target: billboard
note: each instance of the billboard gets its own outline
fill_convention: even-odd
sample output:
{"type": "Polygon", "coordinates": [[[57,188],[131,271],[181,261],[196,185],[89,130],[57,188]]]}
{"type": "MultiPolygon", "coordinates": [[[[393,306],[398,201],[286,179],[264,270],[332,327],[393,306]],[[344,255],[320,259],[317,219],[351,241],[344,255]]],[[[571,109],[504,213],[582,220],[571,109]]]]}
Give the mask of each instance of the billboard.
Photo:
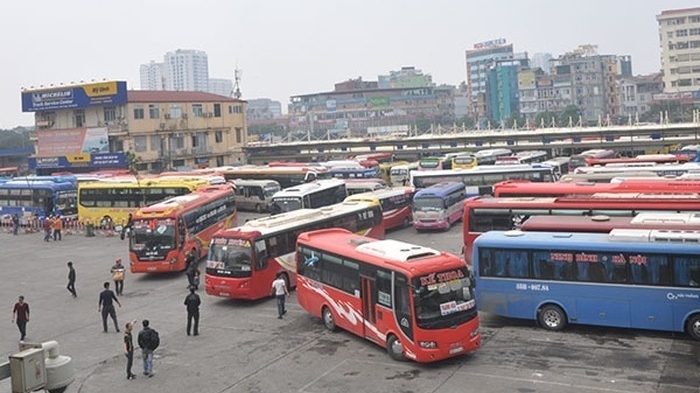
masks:
{"type": "Polygon", "coordinates": [[[108,133],[107,127],[97,127],[95,128],[85,128],[50,130],[37,130],[37,157],[52,157],[76,155],[105,152],[109,152],[108,133]]]}
{"type": "Polygon", "coordinates": [[[22,112],[31,112],[64,109],[75,109],[93,106],[118,105],[122,105],[127,103],[127,87],[125,81],[109,81],[72,86],[35,90],[27,90],[22,92],[22,112]]]}
{"type": "Polygon", "coordinates": [[[125,153],[98,153],[68,156],[48,157],[29,157],[28,164],[30,169],[65,169],[85,167],[94,168],[126,168],[127,162],[125,153]]]}

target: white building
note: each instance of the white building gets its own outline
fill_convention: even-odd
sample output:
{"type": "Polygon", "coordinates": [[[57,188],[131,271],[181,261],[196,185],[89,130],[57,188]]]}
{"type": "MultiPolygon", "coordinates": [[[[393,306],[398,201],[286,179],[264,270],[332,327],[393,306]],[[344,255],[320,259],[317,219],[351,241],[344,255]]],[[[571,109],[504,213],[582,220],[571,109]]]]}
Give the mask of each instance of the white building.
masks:
{"type": "Polygon", "coordinates": [[[227,97],[232,97],[233,86],[233,82],[229,79],[215,78],[210,78],[208,82],[208,92],[210,93],[219,95],[227,97]]]}
{"type": "Polygon", "coordinates": [[[141,90],[157,91],[166,89],[166,83],[163,71],[164,63],[156,63],[154,60],[149,63],[140,65],[140,86],[141,90]]]}
{"type": "Polygon", "coordinates": [[[539,68],[543,70],[545,74],[550,74],[550,62],[553,58],[552,53],[534,53],[531,57],[530,63],[531,69],[535,69],[539,68]]]}
{"type": "Polygon", "coordinates": [[[689,93],[700,92],[700,7],[662,11],[656,18],[659,24],[659,32],[664,91],[666,93],[689,93]]]}
{"type": "Polygon", "coordinates": [[[177,91],[208,91],[209,74],[208,71],[208,58],[206,52],[195,50],[185,50],[179,49],[175,51],[166,53],[164,57],[164,71],[166,82],[166,90],[177,91]]]}

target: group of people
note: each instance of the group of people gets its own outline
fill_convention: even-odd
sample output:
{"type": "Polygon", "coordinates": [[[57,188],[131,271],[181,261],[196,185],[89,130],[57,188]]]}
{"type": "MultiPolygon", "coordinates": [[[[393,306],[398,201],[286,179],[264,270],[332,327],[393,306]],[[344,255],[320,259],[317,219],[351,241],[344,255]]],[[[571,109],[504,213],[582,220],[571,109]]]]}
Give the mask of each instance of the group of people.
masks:
{"type": "Polygon", "coordinates": [[[44,242],[49,242],[52,237],[54,241],[58,241],[62,240],[63,221],[60,215],[55,216],[51,215],[44,219],[43,223],[44,237],[44,242]]]}

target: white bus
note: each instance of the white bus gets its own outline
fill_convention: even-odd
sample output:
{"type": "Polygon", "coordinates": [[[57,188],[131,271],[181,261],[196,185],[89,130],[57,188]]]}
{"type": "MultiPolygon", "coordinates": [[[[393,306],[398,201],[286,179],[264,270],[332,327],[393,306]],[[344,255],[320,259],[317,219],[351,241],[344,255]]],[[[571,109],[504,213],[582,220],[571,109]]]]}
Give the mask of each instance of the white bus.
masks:
{"type": "Polygon", "coordinates": [[[374,179],[344,179],[346,183],[346,191],[348,197],[355,194],[370,192],[379,190],[386,189],[388,186],[385,181],[381,179],[376,178],[374,179]]]}
{"type": "Polygon", "coordinates": [[[558,156],[560,157],[554,157],[541,163],[548,165],[552,167],[556,177],[560,179],[561,177],[569,172],[569,165],[570,157],[558,156]]]}
{"type": "Polygon", "coordinates": [[[277,214],[300,209],[317,208],[342,202],[346,197],[346,185],[345,181],[338,179],[330,179],[326,180],[319,180],[314,182],[302,184],[282,190],[273,195],[270,210],[272,214],[277,214]]]}
{"type": "Polygon", "coordinates": [[[534,182],[551,182],[556,181],[552,166],[541,164],[521,164],[519,165],[488,165],[484,166],[480,165],[474,168],[465,170],[460,170],[416,171],[411,172],[410,185],[417,189],[421,189],[429,187],[435,184],[446,182],[462,182],[465,186],[467,197],[478,195],[491,195],[493,191],[493,184],[506,180],[526,180],[534,182]]]}
{"type": "Polygon", "coordinates": [[[653,173],[659,176],[669,176],[667,175],[679,176],[688,173],[700,173],[700,163],[690,162],[676,165],[668,164],[663,164],[648,166],[609,166],[579,167],[575,169],[574,173],[579,174],[598,174],[617,173],[640,172],[640,171],[653,173]]]}
{"type": "Polygon", "coordinates": [[[270,207],[272,202],[272,196],[281,190],[280,184],[273,180],[263,180],[237,179],[232,181],[236,189],[235,202],[238,209],[243,210],[255,211],[259,213],[266,211],[270,211],[270,207]]]}
{"type": "Polygon", "coordinates": [[[510,149],[498,148],[493,149],[486,149],[478,151],[473,155],[477,159],[478,165],[490,165],[495,164],[498,157],[505,156],[509,156],[513,153],[510,149]]]}
{"type": "Polygon", "coordinates": [[[409,178],[409,174],[413,171],[418,170],[418,162],[414,162],[406,165],[400,165],[392,167],[390,171],[390,183],[394,186],[404,186],[408,184],[409,178]]]}

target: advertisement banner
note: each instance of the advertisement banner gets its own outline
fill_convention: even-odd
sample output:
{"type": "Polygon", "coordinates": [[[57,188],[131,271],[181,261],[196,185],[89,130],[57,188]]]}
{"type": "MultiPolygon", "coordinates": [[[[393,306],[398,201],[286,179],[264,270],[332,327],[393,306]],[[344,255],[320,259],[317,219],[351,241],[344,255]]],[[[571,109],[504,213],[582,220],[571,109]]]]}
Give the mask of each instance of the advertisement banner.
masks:
{"type": "Polygon", "coordinates": [[[389,97],[371,97],[370,99],[369,97],[369,102],[372,108],[390,107],[390,101],[389,97]]]}
{"type": "Polygon", "coordinates": [[[79,156],[83,154],[87,154],[105,152],[109,151],[108,135],[108,131],[106,127],[98,127],[94,128],[86,128],[51,130],[37,130],[37,157],[79,156]]]}
{"type": "Polygon", "coordinates": [[[92,168],[101,169],[107,168],[111,169],[120,168],[126,168],[126,154],[121,153],[97,153],[85,155],[62,156],[56,157],[32,157],[28,158],[28,164],[30,169],[59,169],[82,168],[88,167],[92,168]],[[87,156],[87,160],[83,159],[87,156]],[[75,158],[81,158],[78,160],[75,158]]]}
{"type": "Polygon", "coordinates": [[[22,92],[22,112],[31,112],[62,109],[75,109],[93,106],[118,105],[123,105],[127,103],[127,87],[125,81],[109,81],[73,86],[34,90],[26,90],[22,92]]]}

